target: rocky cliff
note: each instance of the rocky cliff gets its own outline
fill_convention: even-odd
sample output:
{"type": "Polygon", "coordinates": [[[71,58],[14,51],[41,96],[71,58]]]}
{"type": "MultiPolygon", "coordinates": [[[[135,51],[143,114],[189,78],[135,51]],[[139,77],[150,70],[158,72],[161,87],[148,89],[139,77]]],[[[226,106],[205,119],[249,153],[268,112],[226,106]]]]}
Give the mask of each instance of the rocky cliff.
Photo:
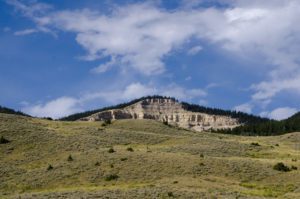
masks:
{"type": "Polygon", "coordinates": [[[168,124],[197,131],[203,131],[213,129],[233,128],[240,125],[237,119],[226,116],[214,115],[207,114],[203,113],[193,112],[188,111],[183,108],[181,103],[177,102],[175,99],[163,98],[148,98],[121,109],[116,109],[108,110],[96,113],[90,116],[79,119],[85,121],[100,121],[109,120],[132,119],[151,119],[168,123],[168,124]]]}

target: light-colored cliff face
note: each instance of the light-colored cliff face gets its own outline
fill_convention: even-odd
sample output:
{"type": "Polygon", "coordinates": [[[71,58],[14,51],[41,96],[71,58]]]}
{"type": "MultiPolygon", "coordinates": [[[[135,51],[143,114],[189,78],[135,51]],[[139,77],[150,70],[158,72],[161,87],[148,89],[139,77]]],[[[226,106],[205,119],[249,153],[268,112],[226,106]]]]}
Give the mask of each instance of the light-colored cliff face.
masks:
{"type": "Polygon", "coordinates": [[[122,109],[114,109],[101,112],[92,115],[88,117],[83,118],[80,120],[87,121],[101,121],[105,120],[134,119],[153,119],[158,121],[167,122],[171,125],[177,126],[198,131],[202,131],[211,129],[232,128],[238,126],[239,122],[235,119],[227,116],[211,115],[203,113],[193,112],[187,111],[182,108],[182,104],[177,102],[172,99],[166,99],[150,98],[141,101],[129,106],[122,109]]]}

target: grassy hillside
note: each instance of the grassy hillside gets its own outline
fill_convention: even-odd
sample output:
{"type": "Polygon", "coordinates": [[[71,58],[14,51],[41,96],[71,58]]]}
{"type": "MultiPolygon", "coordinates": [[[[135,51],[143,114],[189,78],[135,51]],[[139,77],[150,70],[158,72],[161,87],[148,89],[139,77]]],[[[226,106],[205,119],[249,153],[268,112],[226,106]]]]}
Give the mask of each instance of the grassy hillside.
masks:
{"type": "Polygon", "coordinates": [[[232,135],[205,133],[199,133],[173,128],[151,120],[122,120],[103,127],[100,122],[72,122],[52,121],[5,114],[0,114],[0,136],[9,142],[0,144],[0,198],[145,198],[300,198],[300,133],[292,133],[280,136],[258,137],[245,137],[232,135]],[[272,168],[280,161],[292,170],[288,172],[279,171],[272,168]]]}

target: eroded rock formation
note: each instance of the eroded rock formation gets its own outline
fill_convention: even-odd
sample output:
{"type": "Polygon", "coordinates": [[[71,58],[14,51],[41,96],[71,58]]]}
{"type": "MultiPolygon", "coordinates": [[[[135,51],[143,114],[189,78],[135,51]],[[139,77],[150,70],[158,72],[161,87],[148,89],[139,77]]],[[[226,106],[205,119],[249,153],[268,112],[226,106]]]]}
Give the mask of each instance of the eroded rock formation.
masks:
{"type": "Polygon", "coordinates": [[[238,126],[239,124],[238,120],[227,116],[213,115],[202,113],[186,111],[182,106],[182,104],[173,99],[165,98],[150,98],[138,102],[122,109],[114,109],[96,113],[88,117],[83,118],[80,120],[87,121],[98,121],[109,120],[132,119],[151,119],[159,121],[166,122],[171,125],[177,126],[198,131],[202,131],[211,129],[232,128],[238,126]]]}

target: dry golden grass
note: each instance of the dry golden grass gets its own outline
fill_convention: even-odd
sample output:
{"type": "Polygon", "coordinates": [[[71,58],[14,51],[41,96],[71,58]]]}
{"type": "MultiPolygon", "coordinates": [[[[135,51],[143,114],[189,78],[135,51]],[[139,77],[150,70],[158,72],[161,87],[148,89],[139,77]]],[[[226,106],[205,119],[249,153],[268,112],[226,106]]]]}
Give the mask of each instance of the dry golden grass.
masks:
{"type": "Polygon", "coordinates": [[[3,136],[12,142],[5,144],[0,144],[0,198],[136,198],[300,198],[300,137],[300,133],[294,133],[281,136],[267,137],[246,137],[230,135],[191,132],[183,129],[173,128],[151,120],[123,120],[114,122],[110,125],[102,127],[100,122],[64,122],[35,119],[12,115],[0,114],[0,137],[3,136]],[[299,169],[288,172],[281,172],[273,169],[273,165],[281,161],[290,167],[295,165],[299,169]],[[48,165],[52,165],[53,169],[47,170],[48,165]],[[108,152],[110,148],[115,149],[113,153],[108,152]],[[73,160],[67,160],[71,154],[73,160]],[[134,151],[127,151],[130,146],[134,151]]]}

